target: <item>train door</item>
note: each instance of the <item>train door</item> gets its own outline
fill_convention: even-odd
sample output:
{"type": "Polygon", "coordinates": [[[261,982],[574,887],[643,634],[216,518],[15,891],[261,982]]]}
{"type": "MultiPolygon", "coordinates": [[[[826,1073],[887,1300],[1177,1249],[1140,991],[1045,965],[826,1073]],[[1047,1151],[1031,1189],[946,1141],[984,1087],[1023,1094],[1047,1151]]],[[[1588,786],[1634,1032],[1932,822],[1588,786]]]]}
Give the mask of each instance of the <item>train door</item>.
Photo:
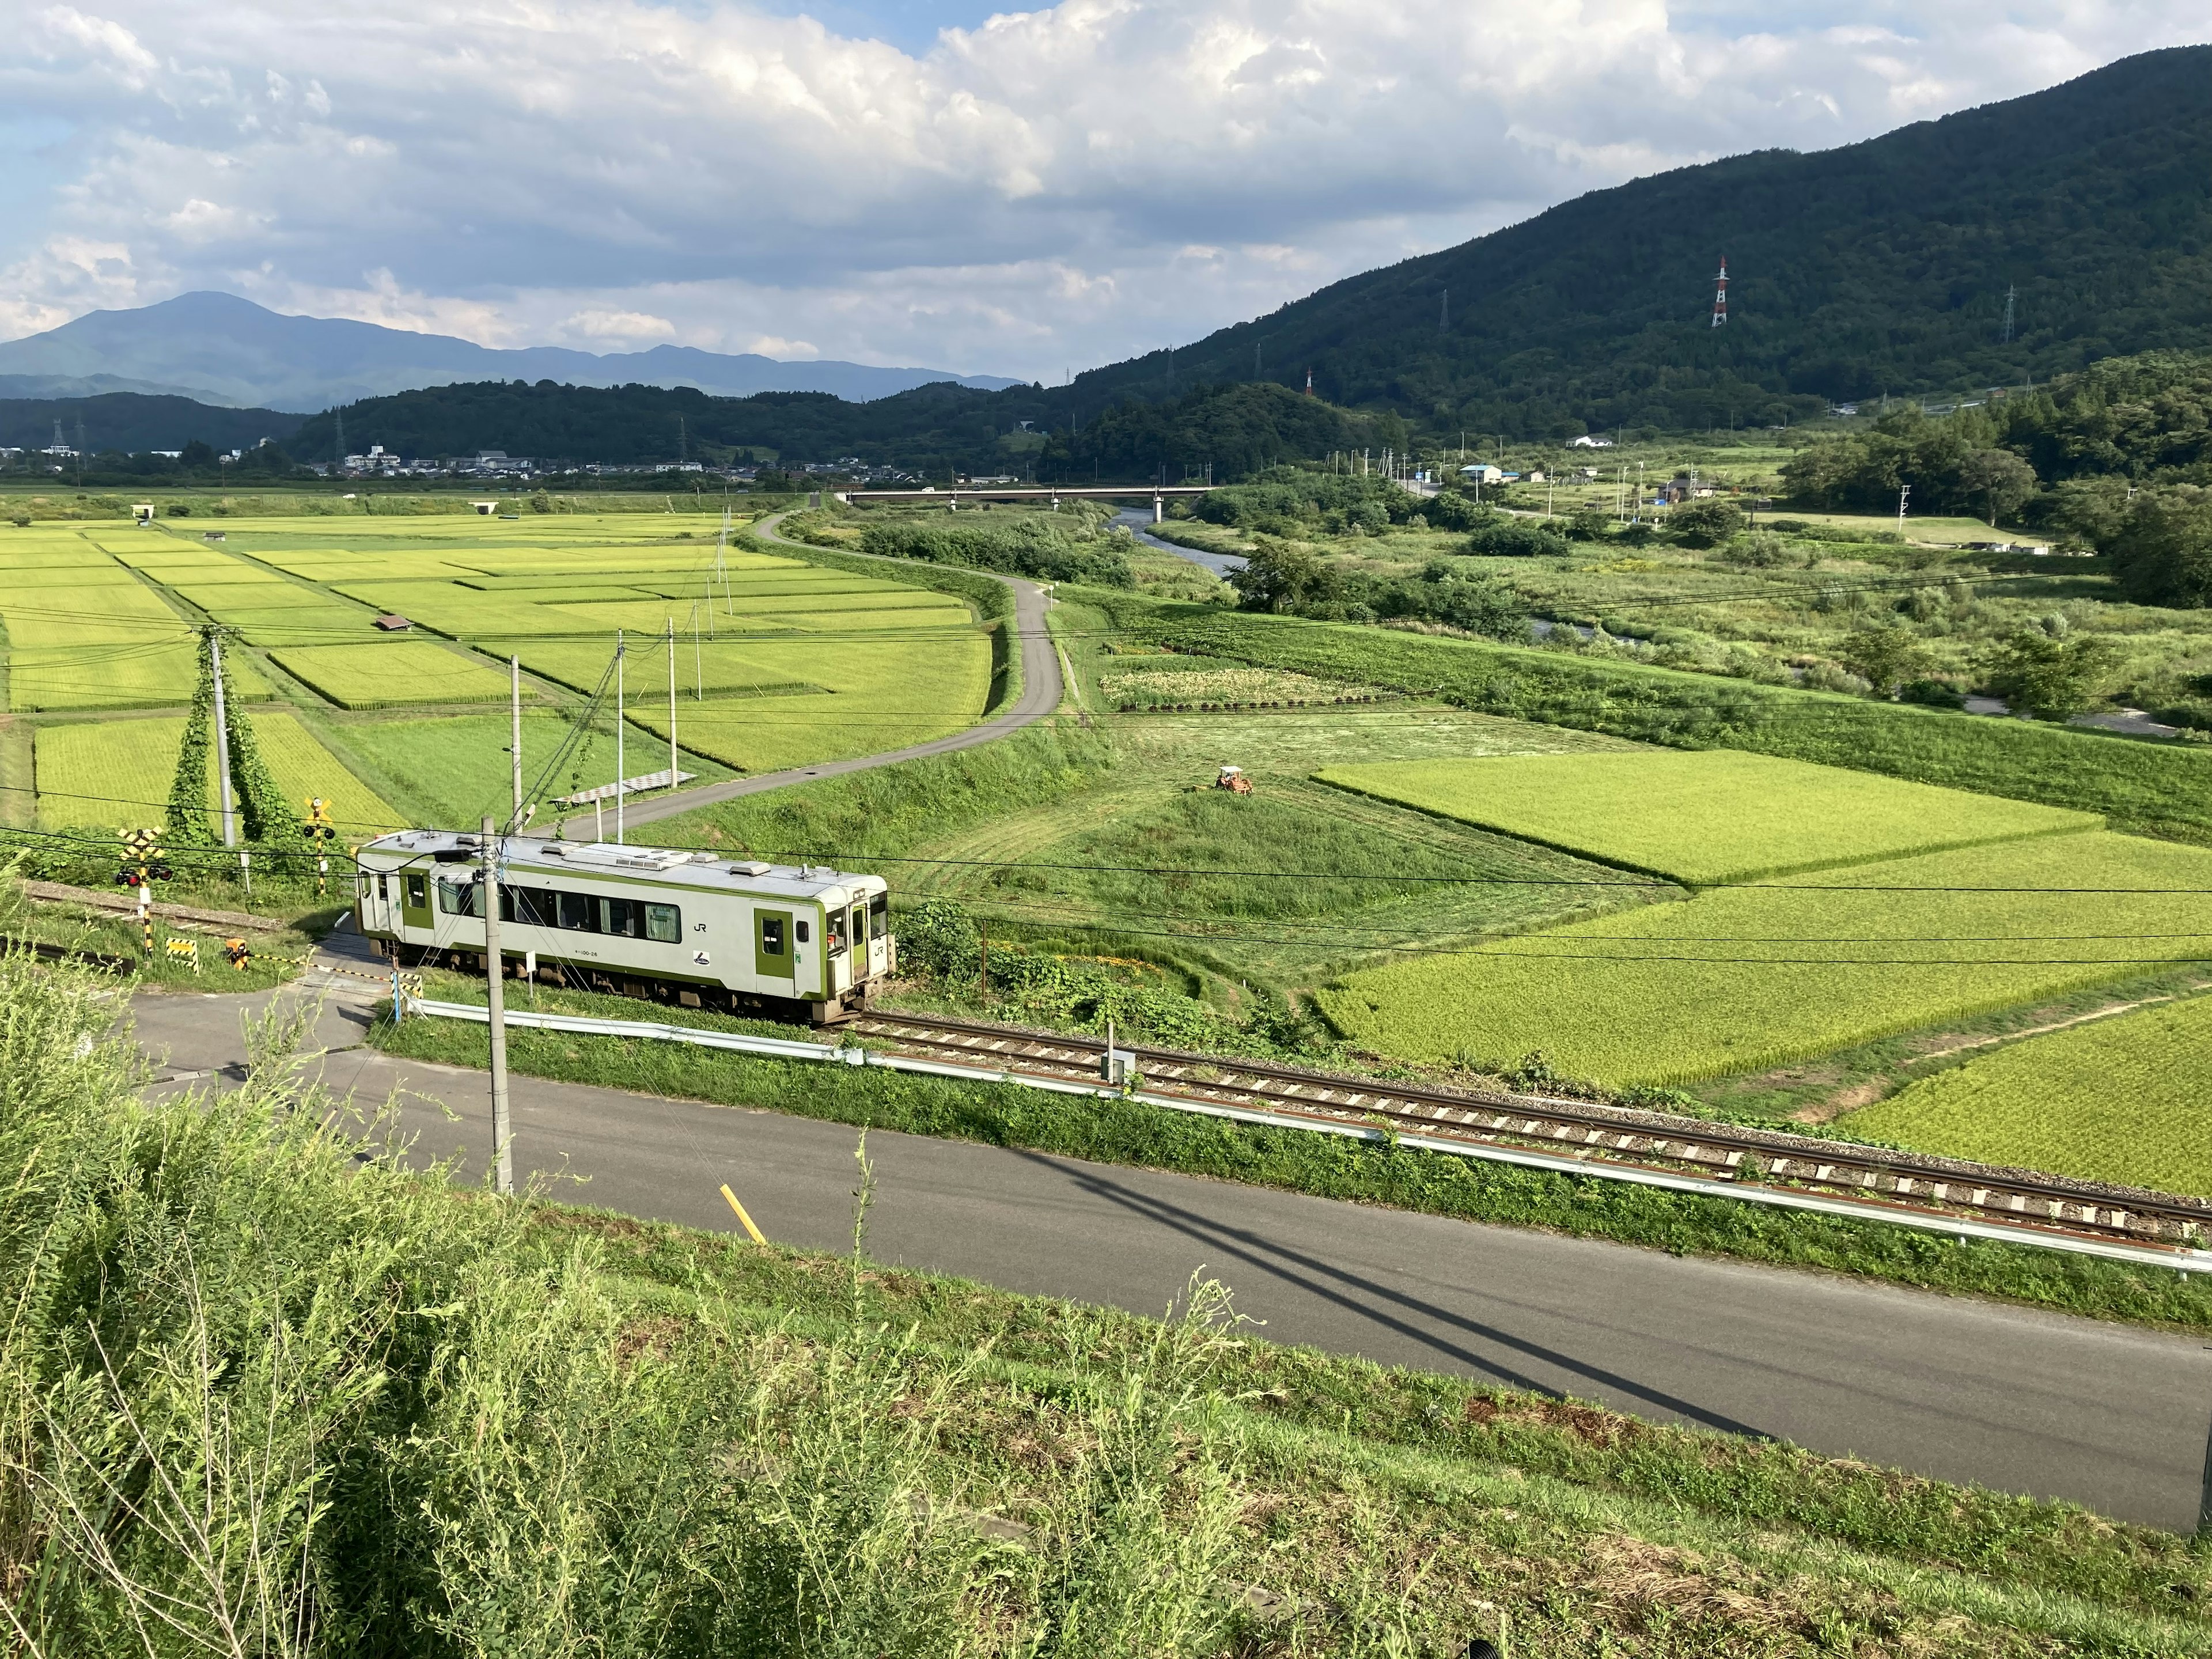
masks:
{"type": "Polygon", "coordinates": [[[763,979],[793,981],[796,975],[792,912],[757,908],[754,913],[756,929],[756,975],[763,979]]]}
{"type": "Polygon", "coordinates": [[[407,872],[396,874],[391,878],[402,886],[401,908],[403,921],[407,927],[430,930],[434,927],[428,887],[429,878],[426,872],[407,872]]]}
{"type": "Polygon", "coordinates": [[[393,906],[392,901],[398,879],[393,874],[363,868],[357,871],[360,894],[356,923],[363,934],[383,934],[394,931],[393,906]]]}

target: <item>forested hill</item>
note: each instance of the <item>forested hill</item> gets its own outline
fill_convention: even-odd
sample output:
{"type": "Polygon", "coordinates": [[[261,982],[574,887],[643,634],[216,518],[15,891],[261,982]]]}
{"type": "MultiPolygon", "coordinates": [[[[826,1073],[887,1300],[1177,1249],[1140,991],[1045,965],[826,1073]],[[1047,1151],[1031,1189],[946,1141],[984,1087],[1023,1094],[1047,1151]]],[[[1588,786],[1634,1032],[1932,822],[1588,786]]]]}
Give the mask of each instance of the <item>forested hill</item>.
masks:
{"type": "Polygon", "coordinates": [[[2139,55],[2051,89],[1814,155],[1768,151],[1672,172],[1588,195],[1469,244],[1340,282],[1274,313],[1182,347],[1078,376],[1076,398],[1158,397],[1189,384],[1251,377],[1255,343],[1269,374],[1353,406],[1389,405],[1420,424],[1542,436],[1634,423],[1681,428],[1772,422],[1797,398],[1827,400],[2039,381],[2110,354],[2212,346],[2212,46],[2139,55]],[[1731,277],[1731,321],[1710,326],[1714,274],[1724,253],[1731,277]],[[2002,339],[2007,288],[2016,288],[2014,341],[2002,339]]]}
{"type": "MultiPolygon", "coordinates": [[[[958,472],[1031,476],[1042,482],[1152,477],[1164,465],[1171,480],[1210,464],[1223,480],[1243,477],[1275,463],[1356,447],[1405,447],[1405,428],[1393,416],[1359,416],[1270,384],[1200,387],[1169,400],[1092,409],[1073,434],[1066,424],[1066,404],[1039,387],[986,392],[940,383],[861,404],[820,393],[765,393],[745,398],[714,398],[689,388],[566,386],[550,381],[453,384],[361,401],[342,410],[345,447],[356,453],[372,443],[406,457],[461,457],[488,448],[544,460],[637,464],[678,460],[833,461],[848,456],[939,477],[958,472]]],[[[327,412],[303,422],[290,447],[309,460],[335,453],[337,419],[327,412]]]]}

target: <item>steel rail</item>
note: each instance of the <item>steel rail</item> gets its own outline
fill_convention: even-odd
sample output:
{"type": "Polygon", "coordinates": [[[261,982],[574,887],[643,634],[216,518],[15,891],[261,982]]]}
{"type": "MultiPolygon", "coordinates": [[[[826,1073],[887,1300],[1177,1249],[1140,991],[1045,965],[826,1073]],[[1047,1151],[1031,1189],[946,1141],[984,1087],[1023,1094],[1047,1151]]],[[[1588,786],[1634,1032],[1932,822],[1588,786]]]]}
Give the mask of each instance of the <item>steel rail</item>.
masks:
{"type": "MultiPolygon", "coordinates": [[[[2212,1231],[2212,1203],[2191,1198],[1891,1149],[1534,1094],[1458,1090],[1118,1042],[1115,1050],[1131,1056],[1144,1092],[1216,1109],[1255,1110],[1340,1127],[1359,1127],[1459,1149],[1539,1154],[1595,1176],[1684,1177],[1717,1194],[1780,1197],[1779,1190],[1848,1201],[1851,1212],[1940,1228],[1948,1218],[2033,1237],[2023,1242],[2107,1241],[2195,1258],[2212,1231]]],[[[1068,1080],[1101,1079],[1108,1049],[1103,1040],[943,1017],[867,1011],[841,1029],[906,1049],[988,1060],[1008,1071],[1068,1080]]]]}

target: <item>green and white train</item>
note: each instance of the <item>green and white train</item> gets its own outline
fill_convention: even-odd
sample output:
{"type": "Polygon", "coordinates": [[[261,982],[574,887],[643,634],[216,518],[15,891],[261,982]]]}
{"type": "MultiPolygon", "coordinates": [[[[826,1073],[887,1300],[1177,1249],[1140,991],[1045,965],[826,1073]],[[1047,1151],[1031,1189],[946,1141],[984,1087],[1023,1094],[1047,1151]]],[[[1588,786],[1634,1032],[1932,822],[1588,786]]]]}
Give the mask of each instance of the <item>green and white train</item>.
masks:
{"type": "MultiPolygon", "coordinates": [[[[507,836],[499,884],[501,954],[507,969],[580,988],[732,1010],[761,1010],[829,1024],[864,1005],[871,988],[896,968],[885,882],[878,876],[721,859],[709,853],[507,836]]],[[[450,831],[409,830],[381,837],[359,848],[356,920],[362,933],[404,966],[431,963],[482,969],[486,950],[481,838],[450,831]]]]}

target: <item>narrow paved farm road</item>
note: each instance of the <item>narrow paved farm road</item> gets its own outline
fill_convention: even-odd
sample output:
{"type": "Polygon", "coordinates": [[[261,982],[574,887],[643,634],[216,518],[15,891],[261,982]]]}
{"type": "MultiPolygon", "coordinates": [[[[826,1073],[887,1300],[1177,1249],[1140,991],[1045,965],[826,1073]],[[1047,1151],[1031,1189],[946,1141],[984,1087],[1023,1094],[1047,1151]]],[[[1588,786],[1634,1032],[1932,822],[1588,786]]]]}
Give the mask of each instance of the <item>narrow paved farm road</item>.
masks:
{"type": "MultiPolygon", "coordinates": [[[[2083,1503],[2114,1516],[2186,1532],[2194,1527],[2212,1397],[2212,1358],[2198,1339],[1785,1271],[1455,1221],[1021,1152],[879,1132],[867,1141],[878,1177],[866,1249],[878,1261],[1156,1315],[1197,1271],[1224,1280],[1267,1338],[1574,1395],[1650,1418],[1763,1435],[1942,1478],[2083,1503]]],[[[773,1240],[815,1250],[849,1247],[856,1131],[842,1125],[518,1077],[513,1085],[518,1168],[548,1179],[554,1197],[705,1229],[735,1231],[716,1188],[726,1180],[773,1240]]],[[[482,1170],[489,1116],[484,1074],[388,1058],[356,1044],[368,1017],[368,987],[343,980],[318,1030],[327,1084],[369,1109],[394,1096],[424,1158],[460,1153],[471,1175],[482,1170]]],[[[132,1005],[146,1048],[185,1084],[238,1075],[238,1014],[270,999],[143,994],[132,1005]]]]}
{"type": "MultiPolygon", "coordinates": [[[[1021,650],[1022,691],[1014,706],[990,720],[954,735],[885,752],[731,780],[656,798],[632,800],[625,804],[626,823],[632,827],[671,817],[702,807],[817,778],[837,776],[970,747],[1000,738],[1056,712],[1062,697],[1062,677],[1057,654],[1045,620],[1049,603],[1043,589],[1036,583],[1016,578],[994,576],[1012,590],[1015,603],[1014,632],[1021,650]]],[[[752,532],[766,541],[797,547],[775,533],[781,514],[760,520],[752,532]]],[[[592,822],[590,814],[580,814],[571,821],[580,826],[592,822]]]]}

